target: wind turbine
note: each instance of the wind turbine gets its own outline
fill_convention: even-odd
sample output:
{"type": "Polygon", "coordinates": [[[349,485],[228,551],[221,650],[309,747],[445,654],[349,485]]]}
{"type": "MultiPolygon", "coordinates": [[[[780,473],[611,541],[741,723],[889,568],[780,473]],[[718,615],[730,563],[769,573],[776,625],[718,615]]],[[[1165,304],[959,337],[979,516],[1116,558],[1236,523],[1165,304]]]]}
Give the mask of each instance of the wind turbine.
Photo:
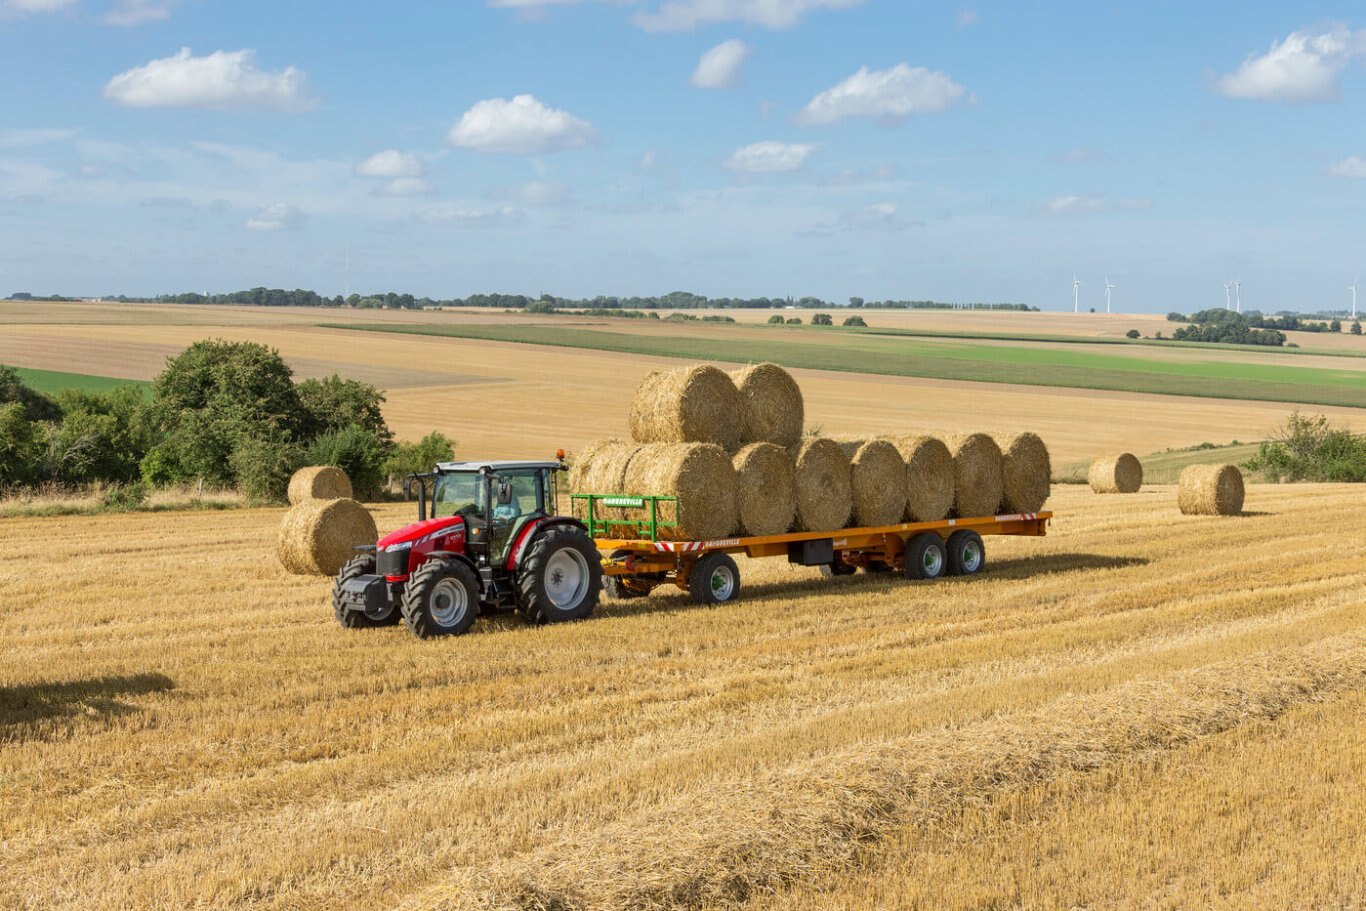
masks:
{"type": "Polygon", "coordinates": [[[1107,274],[1105,281],[1106,310],[1107,314],[1111,313],[1111,290],[1117,287],[1117,286],[1110,283],[1107,274]]]}
{"type": "Polygon", "coordinates": [[[1353,284],[1348,288],[1352,295],[1351,319],[1355,320],[1357,319],[1357,277],[1354,276],[1353,284]]]}
{"type": "Polygon", "coordinates": [[[1232,309],[1231,292],[1233,286],[1231,281],[1223,284],[1226,294],[1226,305],[1225,309],[1228,310],[1232,309]]]}
{"type": "Polygon", "coordinates": [[[1236,307],[1236,312],[1241,314],[1241,294],[1240,292],[1241,284],[1240,280],[1235,279],[1234,284],[1236,307]]]}
{"type": "Polygon", "coordinates": [[[1074,313],[1079,313],[1079,288],[1081,284],[1074,273],[1073,290],[1074,288],[1074,313]]]}

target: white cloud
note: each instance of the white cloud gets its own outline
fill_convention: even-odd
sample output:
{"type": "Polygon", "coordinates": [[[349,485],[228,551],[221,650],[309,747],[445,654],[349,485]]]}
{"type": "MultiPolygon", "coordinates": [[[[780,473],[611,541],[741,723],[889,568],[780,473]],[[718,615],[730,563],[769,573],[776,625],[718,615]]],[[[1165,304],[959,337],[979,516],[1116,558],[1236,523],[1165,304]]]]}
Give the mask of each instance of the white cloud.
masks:
{"type": "Polygon", "coordinates": [[[647,150],[640,158],[638,164],[638,169],[643,172],[649,172],[655,168],[657,161],[657,152],[654,150],[647,150]]]}
{"type": "Polygon", "coordinates": [[[264,208],[246,221],[245,227],[251,230],[262,231],[277,231],[299,226],[303,219],[303,215],[296,207],[283,203],[275,203],[264,208]]]}
{"type": "Polygon", "coordinates": [[[654,12],[640,12],[634,20],[645,31],[673,31],[690,30],[705,24],[737,21],[773,29],[789,28],[799,23],[809,11],[821,9],[841,9],[859,5],[864,0],[667,0],[654,12]]]}
{"type": "Polygon", "coordinates": [[[300,112],[315,105],[306,74],[292,66],[277,72],[262,71],[256,66],[254,50],[216,51],[204,57],[193,57],[189,48],[183,48],[175,56],[155,60],[115,76],[104,89],[104,98],[119,104],[136,107],[185,107],[219,109],[256,109],[300,112]]]}
{"type": "Polygon", "coordinates": [[[394,197],[407,197],[429,195],[433,193],[435,189],[430,183],[419,177],[398,177],[384,184],[375,190],[375,195],[394,197]]]}
{"type": "Polygon", "coordinates": [[[451,144],[481,152],[527,155],[552,152],[587,145],[597,138],[592,125],[563,111],[547,107],[530,94],[523,94],[510,99],[498,98],[482,100],[473,105],[450,130],[447,139],[451,144]]]}
{"type": "Polygon", "coordinates": [[[733,170],[749,173],[768,173],[792,171],[800,168],[815,149],[815,145],[803,144],[788,144],[775,141],[763,141],[737,149],[729,159],[726,166],[733,170]]]}
{"type": "Polygon", "coordinates": [[[74,138],[81,130],[72,128],[19,128],[0,130],[0,149],[8,149],[28,147],[63,141],[74,138]]]}
{"type": "Polygon", "coordinates": [[[1,8],[22,14],[29,13],[48,13],[57,12],[75,6],[76,0],[7,0],[1,8]]]}
{"type": "Polygon", "coordinates": [[[895,231],[904,229],[908,223],[898,215],[898,207],[894,203],[883,202],[846,211],[835,222],[819,223],[804,233],[809,236],[825,236],[852,231],[872,230],[895,231]]]}
{"type": "Polygon", "coordinates": [[[493,227],[515,223],[521,220],[522,213],[513,207],[505,206],[500,208],[491,209],[444,208],[427,210],[418,216],[419,221],[429,224],[462,227],[493,227]]]}
{"type": "Polygon", "coordinates": [[[871,169],[846,169],[823,181],[823,186],[840,187],[855,186],[889,182],[896,179],[900,173],[900,168],[890,164],[871,169]]]}
{"type": "Polygon", "coordinates": [[[1335,176],[1347,177],[1366,178],[1366,158],[1358,156],[1351,156],[1333,164],[1329,168],[1329,173],[1335,176]]]}
{"type": "Polygon", "coordinates": [[[175,0],[117,0],[103,19],[108,24],[127,27],[154,21],[160,21],[168,19],[175,0]]]}
{"type": "Polygon", "coordinates": [[[691,84],[701,88],[718,89],[735,87],[740,83],[741,71],[743,64],[752,52],[752,47],[739,39],[732,39],[720,43],[703,54],[690,79],[691,84]]]}
{"type": "Polygon", "coordinates": [[[1065,151],[1054,157],[1058,162],[1066,164],[1079,164],[1094,161],[1100,157],[1098,151],[1092,148],[1080,148],[1065,151]]]}
{"type": "Polygon", "coordinates": [[[829,125],[848,117],[868,117],[896,123],[913,115],[943,111],[964,98],[967,91],[943,73],[901,63],[887,70],[871,71],[865,66],[845,80],[815,96],[797,116],[797,123],[804,125],[829,125]]]}
{"type": "Polygon", "coordinates": [[[422,162],[413,154],[393,149],[387,149],[371,156],[356,166],[355,173],[360,176],[387,178],[414,178],[422,176],[424,169],[422,162]]]}
{"type": "Polygon", "coordinates": [[[568,187],[562,184],[542,181],[533,181],[500,191],[495,194],[496,198],[509,199],[528,205],[535,206],[551,205],[563,202],[570,198],[571,193],[568,187]]]}
{"type": "Polygon", "coordinates": [[[1150,208],[1153,200],[1144,198],[1110,199],[1101,197],[1080,195],[1067,195],[1054,198],[1045,204],[1044,213],[1051,215],[1097,214],[1117,210],[1138,210],[1150,208]]]}
{"type": "Polygon", "coordinates": [[[1215,86],[1219,92],[1231,98],[1298,103],[1333,101],[1340,98],[1339,72],[1354,58],[1366,52],[1366,30],[1354,32],[1342,26],[1337,26],[1327,32],[1316,35],[1295,31],[1264,54],[1249,56],[1235,71],[1220,77],[1215,86]]]}
{"type": "Polygon", "coordinates": [[[969,9],[964,9],[959,12],[956,17],[956,24],[960,27],[969,27],[977,23],[979,18],[978,14],[974,11],[969,9]]]}

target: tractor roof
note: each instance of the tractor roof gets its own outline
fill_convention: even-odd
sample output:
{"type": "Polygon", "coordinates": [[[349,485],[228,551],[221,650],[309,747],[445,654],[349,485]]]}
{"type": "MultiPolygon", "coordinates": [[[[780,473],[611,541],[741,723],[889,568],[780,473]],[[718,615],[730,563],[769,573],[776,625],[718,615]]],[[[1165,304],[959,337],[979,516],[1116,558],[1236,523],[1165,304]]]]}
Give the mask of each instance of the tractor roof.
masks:
{"type": "Polygon", "coordinates": [[[437,469],[442,472],[476,472],[487,469],[493,472],[497,472],[502,470],[558,468],[562,467],[562,463],[558,461],[504,460],[493,460],[491,461],[444,462],[437,463],[437,469]]]}

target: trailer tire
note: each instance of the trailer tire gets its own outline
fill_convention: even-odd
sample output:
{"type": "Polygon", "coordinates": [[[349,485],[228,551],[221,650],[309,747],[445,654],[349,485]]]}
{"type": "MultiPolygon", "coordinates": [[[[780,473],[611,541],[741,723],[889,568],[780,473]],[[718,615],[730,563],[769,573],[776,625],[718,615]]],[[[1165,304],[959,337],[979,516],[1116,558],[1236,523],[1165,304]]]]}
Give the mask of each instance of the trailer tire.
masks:
{"type": "Polygon", "coordinates": [[[729,555],[722,553],[713,553],[705,556],[698,560],[689,573],[689,594],[694,603],[707,605],[725,603],[733,600],[738,596],[740,589],[740,575],[736,563],[729,555]]]}
{"type": "Polygon", "coordinates": [[[375,628],[395,625],[401,621],[401,615],[399,610],[392,602],[387,611],[377,615],[348,609],[343,603],[341,598],[343,586],[349,581],[360,576],[374,574],[376,561],[374,555],[360,554],[346,563],[336,577],[332,591],[332,604],[335,618],[341,627],[351,629],[375,628]]]}
{"type": "Polygon", "coordinates": [[[461,560],[429,559],[410,576],[400,603],[403,620],[413,634],[424,639],[438,636],[459,635],[468,631],[478,614],[480,597],[478,579],[474,571],[461,560]]]}
{"type": "Polygon", "coordinates": [[[908,542],[905,554],[905,575],[909,580],[928,580],[942,577],[947,569],[948,560],[944,539],[934,532],[924,532],[914,537],[908,542]]]}
{"type": "Polygon", "coordinates": [[[985,549],[981,536],[973,530],[963,529],[953,533],[949,538],[947,545],[949,574],[969,576],[980,573],[986,565],[985,549]]]}
{"type": "Polygon", "coordinates": [[[601,556],[593,542],[583,530],[571,525],[555,525],[541,532],[530,545],[519,569],[516,584],[519,609],[527,620],[534,624],[571,621],[588,617],[597,606],[603,587],[601,556]]]}
{"type": "MultiPolygon", "coordinates": [[[[658,583],[641,575],[624,576],[603,574],[603,588],[607,595],[616,600],[638,599],[646,597],[658,583]]],[[[630,552],[622,550],[611,553],[611,559],[615,561],[627,556],[630,552]]]]}

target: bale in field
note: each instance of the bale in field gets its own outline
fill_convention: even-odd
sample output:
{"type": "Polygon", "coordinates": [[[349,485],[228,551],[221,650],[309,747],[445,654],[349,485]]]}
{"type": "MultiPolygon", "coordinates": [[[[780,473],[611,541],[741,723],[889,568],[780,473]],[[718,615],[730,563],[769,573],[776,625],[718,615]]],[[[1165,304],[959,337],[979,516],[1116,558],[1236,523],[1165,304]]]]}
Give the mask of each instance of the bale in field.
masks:
{"type": "Polygon", "coordinates": [[[840,444],[851,464],[852,526],[884,526],[900,522],[905,512],[907,499],[906,464],[896,446],[888,440],[881,439],[861,440],[840,440],[840,444]]]}
{"type": "Polygon", "coordinates": [[[772,443],[758,442],[743,447],[732,459],[737,478],[737,501],[739,530],[740,534],[758,536],[782,534],[788,531],[795,518],[796,496],[792,464],[785,449],[772,443]]]}
{"type": "Polygon", "coordinates": [[[954,511],[959,518],[995,516],[1003,498],[1003,457],[1000,449],[992,437],[984,433],[950,436],[945,441],[954,460],[954,511]]]}
{"type": "Polygon", "coordinates": [[[331,466],[312,466],[298,469],[292,476],[288,486],[287,496],[291,505],[297,505],[308,500],[327,500],[353,497],[353,490],[349,478],[341,469],[331,466]]]}
{"type": "Polygon", "coordinates": [[[1226,516],[1239,515],[1242,511],[1245,493],[1243,478],[1240,470],[1232,464],[1199,464],[1186,467],[1180,475],[1178,501],[1180,511],[1185,515],[1226,516]]]}
{"type": "Polygon", "coordinates": [[[740,395],[741,439],[743,443],[770,442],[783,447],[792,447],[800,442],[804,421],[804,405],[801,390],[793,377],[783,367],[770,363],[762,363],[729,373],[740,395]]]}
{"type": "Polygon", "coordinates": [[[349,498],[326,500],[309,500],[292,507],[282,522],[277,541],[277,558],[290,573],[335,575],[346,562],[356,555],[354,548],[359,545],[375,543],[378,537],[374,519],[363,506],[349,498]]]}
{"type": "Polygon", "coordinates": [[[848,457],[838,443],[826,438],[808,438],[798,446],[788,450],[793,463],[797,505],[795,526],[797,530],[814,532],[838,530],[845,527],[852,512],[851,464],[848,457]]]}
{"type": "Polygon", "coordinates": [[[954,504],[955,481],[953,456],[943,441],[930,436],[905,436],[891,438],[905,464],[905,483],[907,498],[906,518],[914,522],[936,522],[947,517],[954,504]]]}
{"type": "Polygon", "coordinates": [[[1048,449],[1042,440],[1033,432],[995,437],[1003,457],[1002,475],[1003,483],[1002,511],[1009,514],[1036,513],[1042,509],[1051,494],[1051,463],[1048,449]]]}
{"type": "MultiPolygon", "coordinates": [[[[738,520],[736,473],[730,456],[713,444],[678,443],[674,444],[630,444],[600,449],[595,457],[595,473],[605,482],[592,492],[677,497],[677,503],[659,503],[656,515],[658,522],[678,522],[677,528],[659,528],[660,537],[675,540],[700,540],[726,537],[735,533],[738,520]],[[618,477],[622,479],[611,489],[604,484],[618,477]]],[[[635,520],[648,520],[650,511],[646,509],[611,509],[612,517],[635,520]]]]}
{"type": "Polygon", "coordinates": [[[1088,474],[1088,481],[1093,492],[1102,494],[1115,493],[1135,493],[1141,489],[1143,478],[1143,468],[1141,462],[1131,453],[1121,453],[1101,457],[1092,462],[1088,474]]]}
{"type": "Polygon", "coordinates": [[[709,365],[696,365],[669,371],[658,371],[648,374],[637,387],[629,414],[629,422],[632,438],[639,443],[679,443],[686,442],[713,443],[733,452],[741,443],[741,413],[740,394],[730,376],[719,368],[709,365]]]}

